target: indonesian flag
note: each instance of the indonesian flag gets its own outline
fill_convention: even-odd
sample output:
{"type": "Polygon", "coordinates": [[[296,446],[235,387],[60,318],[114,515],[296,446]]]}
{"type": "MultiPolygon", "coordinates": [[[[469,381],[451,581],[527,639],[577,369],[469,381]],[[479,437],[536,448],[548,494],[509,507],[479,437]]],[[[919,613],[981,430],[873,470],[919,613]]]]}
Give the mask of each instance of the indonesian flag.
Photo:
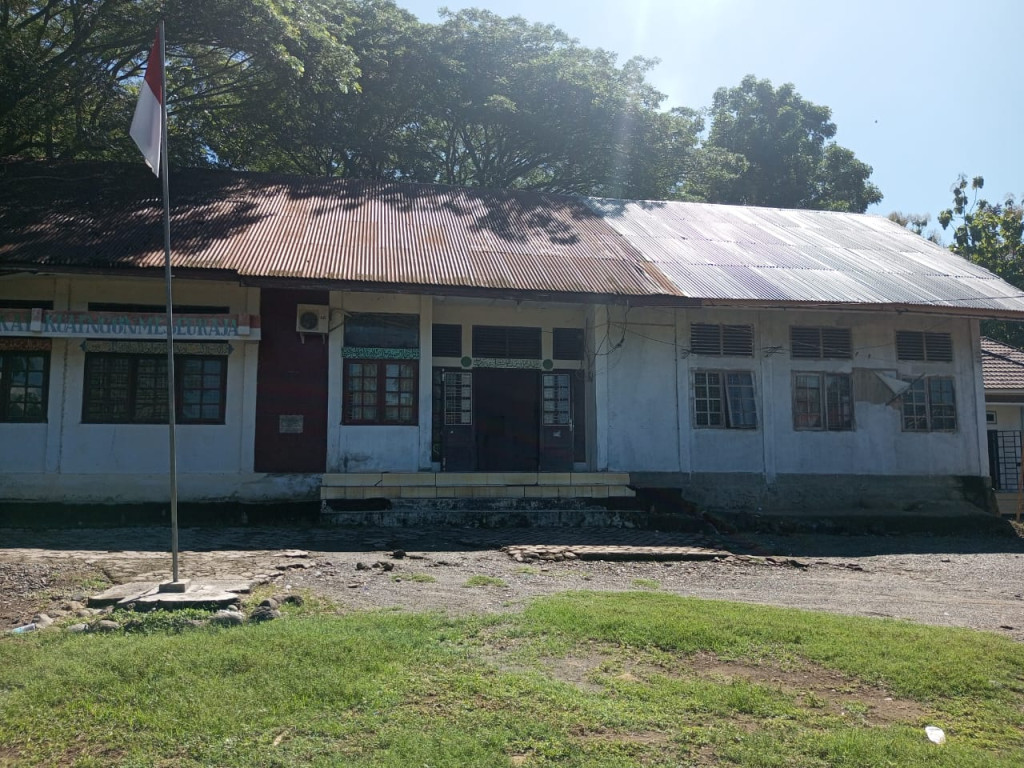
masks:
{"type": "Polygon", "coordinates": [[[130,134],[142,153],[147,164],[156,175],[161,175],[159,170],[161,146],[163,94],[163,63],[161,55],[160,32],[159,28],[149,56],[145,75],[130,130],[130,134]]]}

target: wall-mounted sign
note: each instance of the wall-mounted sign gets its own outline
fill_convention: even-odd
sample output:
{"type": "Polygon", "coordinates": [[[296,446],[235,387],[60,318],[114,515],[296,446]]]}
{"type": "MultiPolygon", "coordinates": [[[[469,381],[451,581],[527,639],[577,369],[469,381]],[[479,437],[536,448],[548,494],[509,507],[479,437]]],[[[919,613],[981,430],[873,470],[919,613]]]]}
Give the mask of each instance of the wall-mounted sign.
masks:
{"type": "Polygon", "coordinates": [[[304,415],[279,415],[279,434],[299,434],[303,433],[304,425],[304,415]]]}
{"type": "Polygon", "coordinates": [[[386,348],[352,347],[346,346],[342,348],[342,357],[349,359],[385,359],[418,360],[420,356],[419,349],[395,348],[386,348]]]}
{"type": "Polygon", "coordinates": [[[472,360],[472,367],[477,368],[525,369],[538,370],[542,369],[542,361],[538,359],[496,358],[490,358],[474,357],[472,360]]]}
{"type": "MultiPolygon", "coordinates": [[[[166,315],[162,313],[123,313],[117,312],[45,310],[38,309],[0,309],[0,335],[37,336],[55,338],[79,337],[131,339],[166,338],[166,315]]],[[[260,316],[245,314],[235,315],[175,314],[174,319],[174,337],[198,340],[219,339],[260,340],[260,316]]]]}
{"type": "MultiPolygon", "coordinates": [[[[162,355],[166,354],[166,342],[147,341],[95,340],[91,339],[81,342],[81,349],[85,352],[128,354],[162,355]]],[[[174,341],[174,352],[178,355],[228,356],[233,350],[232,346],[225,342],[188,342],[174,341]]]]}
{"type": "Polygon", "coordinates": [[[50,351],[52,347],[52,340],[45,338],[31,338],[11,337],[9,338],[0,338],[0,350],[7,351],[50,351]]]}

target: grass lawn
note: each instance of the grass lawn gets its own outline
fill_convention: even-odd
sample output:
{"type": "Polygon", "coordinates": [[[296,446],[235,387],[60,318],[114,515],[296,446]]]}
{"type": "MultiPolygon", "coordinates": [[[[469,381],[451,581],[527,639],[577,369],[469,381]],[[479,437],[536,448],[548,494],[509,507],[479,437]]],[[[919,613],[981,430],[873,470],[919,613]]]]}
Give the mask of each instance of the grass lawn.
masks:
{"type": "Polygon", "coordinates": [[[543,766],[807,766],[863,768],[867,766],[1014,766],[1024,765],[1024,647],[994,634],[684,598],[646,591],[622,594],[571,593],[534,602],[523,614],[457,619],[389,611],[336,616],[293,613],[278,622],[234,628],[173,631],[173,622],[153,621],[150,633],[73,635],[50,633],[0,639],[0,765],[275,766],[331,765],[424,767],[543,766]],[[935,746],[924,735],[925,724],[943,727],[948,743],[935,746]]]}

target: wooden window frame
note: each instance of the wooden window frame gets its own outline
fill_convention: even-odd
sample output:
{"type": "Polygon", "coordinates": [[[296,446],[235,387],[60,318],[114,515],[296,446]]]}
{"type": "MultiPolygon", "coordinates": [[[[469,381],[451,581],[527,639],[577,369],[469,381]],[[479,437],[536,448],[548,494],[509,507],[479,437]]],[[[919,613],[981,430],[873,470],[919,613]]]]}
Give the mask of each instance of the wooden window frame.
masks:
{"type": "Polygon", "coordinates": [[[754,352],[754,327],[749,324],[728,324],[690,323],[690,354],[708,356],[753,358],[754,352]]]}
{"type": "Polygon", "coordinates": [[[562,327],[554,327],[552,331],[552,360],[583,360],[585,356],[586,344],[585,332],[584,328],[562,327]]]}
{"type": "Polygon", "coordinates": [[[433,323],[431,331],[432,338],[431,351],[433,357],[462,358],[462,324],[433,323]],[[446,346],[449,341],[453,342],[450,348],[446,346]]]}
{"type": "MultiPolygon", "coordinates": [[[[399,359],[356,359],[345,358],[343,376],[343,407],[342,424],[352,426],[417,426],[419,422],[419,361],[399,359]],[[374,419],[354,418],[352,414],[353,404],[350,397],[350,383],[352,376],[351,365],[375,366],[377,368],[375,389],[377,414],[374,419]],[[411,377],[391,377],[396,379],[411,378],[412,382],[411,394],[412,398],[411,406],[411,416],[409,420],[385,418],[387,387],[387,369],[388,365],[409,366],[412,373],[411,377]]],[[[358,390],[363,393],[370,390],[358,390]]],[[[400,402],[397,407],[403,407],[400,402]]]]}
{"type": "MultiPolygon", "coordinates": [[[[124,353],[88,352],[85,360],[83,381],[82,424],[131,424],[138,425],[167,424],[167,418],[140,418],[136,416],[139,405],[138,396],[139,362],[156,362],[158,368],[162,366],[166,377],[166,356],[124,353]],[[90,414],[88,407],[89,398],[93,385],[90,381],[94,366],[101,360],[126,360],[129,364],[127,393],[128,419],[111,418],[110,413],[90,414]]],[[[183,425],[221,425],[225,424],[228,363],[226,357],[203,355],[175,355],[175,423],[183,425]],[[183,414],[185,362],[193,359],[205,361],[216,360],[220,363],[219,384],[219,408],[217,418],[188,418],[183,414]]],[[[166,387],[157,387],[158,397],[162,396],[166,412],[166,387]]]]}
{"type": "Polygon", "coordinates": [[[792,377],[793,428],[797,431],[846,432],[855,430],[853,387],[853,375],[846,373],[803,371],[794,371],[792,377]],[[837,424],[829,417],[832,412],[829,402],[829,389],[830,381],[845,381],[847,395],[849,399],[849,419],[843,419],[837,424]],[[806,398],[801,398],[800,378],[814,378],[817,382],[817,402],[815,411],[800,408],[806,402],[806,398]],[[801,417],[816,416],[817,424],[800,424],[801,417]]]}
{"type": "Polygon", "coordinates": [[[757,394],[754,374],[752,370],[702,369],[693,372],[693,424],[696,429],[704,429],[757,430],[759,426],[757,407],[757,394]],[[741,402],[749,402],[752,406],[753,424],[744,420],[737,423],[737,417],[748,412],[739,407],[741,402]],[[729,383],[728,376],[749,376],[749,383],[729,383]],[[712,401],[719,403],[719,423],[713,423],[712,416],[716,415],[711,406],[712,401]],[[749,388],[749,396],[739,396],[735,391],[736,387],[749,388]],[[712,397],[712,387],[717,389],[717,396],[712,397]],[[717,381],[711,384],[711,377],[717,377],[717,381]],[[701,423],[703,415],[708,423],[701,423]],[[704,395],[699,394],[702,388],[706,391],[704,395]],[[701,410],[701,402],[707,405],[701,410]]]}
{"type": "Polygon", "coordinates": [[[955,380],[953,376],[925,376],[913,380],[910,387],[901,397],[902,403],[901,416],[903,432],[928,433],[936,432],[953,433],[958,431],[959,424],[956,405],[955,380]],[[949,403],[935,401],[935,390],[948,382],[951,399],[949,403]],[[952,421],[952,426],[935,427],[936,420],[952,421]],[[935,413],[941,409],[951,409],[951,414],[942,415],[935,413]],[[908,407],[921,410],[908,415],[907,411],[908,407]]]}
{"type": "Polygon", "coordinates": [[[40,350],[0,350],[0,423],[47,423],[48,417],[49,380],[51,351],[40,350]],[[40,418],[15,418],[11,416],[11,391],[13,383],[10,379],[11,366],[9,360],[16,357],[41,357],[43,361],[41,393],[42,412],[40,418]]]}
{"type": "Polygon", "coordinates": [[[805,360],[848,360],[853,358],[853,350],[852,329],[843,327],[827,326],[790,326],[790,353],[791,359],[805,360]],[[839,336],[844,336],[841,350],[834,343],[839,336]],[[817,337],[812,345],[808,337],[812,334],[817,337]],[[804,339],[797,339],[798,335],[803,335],[804,339]]]}
{"type": "Polygon", "coordinates": [[[897,359],[901,361],[940,362],[948,363],[953,361],[953,347],[952,334],[948,332],[936,332],[905,330],[896,330],[895,335],[895,342],[897,354],[897,359]]]}

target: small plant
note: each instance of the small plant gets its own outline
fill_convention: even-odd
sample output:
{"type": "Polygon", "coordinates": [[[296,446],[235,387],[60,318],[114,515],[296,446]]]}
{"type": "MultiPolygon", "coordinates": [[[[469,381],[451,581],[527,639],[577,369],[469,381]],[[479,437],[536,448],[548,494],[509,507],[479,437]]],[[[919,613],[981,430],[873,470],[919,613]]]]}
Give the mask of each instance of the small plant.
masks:
{"type": "Polygon", "coordinates": [[[417,573],[409,573],[407,574],[393,574],[390,579],[394,582],[409,581],[421,583],[433,583],[437,581],[435,577],[429,574],[417,573]]]}
{"type": "Polygon", "coordinates": [[[821,709],[827,706],[827,700],[811,692],[807,692],[803,694],[803,702],[808,708],[821,709]]]}
{"type": "Polygon", "coordinates": [[[655,590],[659,590],[661,585],[658,581],[644,578],[634,578],[631,583],[634,588],[654,591],[655,590]]]}
{"type": "Polygon", "coordinates": [[[523,565],[516,569],[516,573],[524,575],[540,575],[540,570],[536,567],[527,565],[523,565]]]}
{"type": "Polygon", "coordinates": [[[469,587],[484,587],[489,586],[502,587],[507,586],[505,581],[499,578],[483,575],[473,575],[465,582],[464,586],[469,587]]]}
{"type": "Polygon", "coordinates": [[[125,633],[142,634],[172,633],[195,628],[194,622],[208,620],[211,615],[210,611],[198,608],[181,608],[170,611],[160,609],[144,612],[116,610],[108,617],[119,623],[125,633]]]}

